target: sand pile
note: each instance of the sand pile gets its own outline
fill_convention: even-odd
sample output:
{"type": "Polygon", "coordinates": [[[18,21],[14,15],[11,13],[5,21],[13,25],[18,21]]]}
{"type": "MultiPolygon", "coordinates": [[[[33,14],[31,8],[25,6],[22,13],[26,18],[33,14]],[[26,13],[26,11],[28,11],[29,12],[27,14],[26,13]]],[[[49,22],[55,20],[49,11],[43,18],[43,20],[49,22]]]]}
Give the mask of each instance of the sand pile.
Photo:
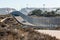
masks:
{"type": "Polygon", "coordinates": [[[4,16],[0,16],[0,20],[3,20],[4,18],[7,18],[7,19],[5,19],[4,21],[0,22],[0,40],[58,40],[58,39],[56,39],[56,37],[52,37],[46,34],[43,34],[36,31],[34,31],[34,29],[33,28],[25,28],[26,29],[22,28],[22,24],[19,23],[11,15],[5,16],[5,17],[4,16]],[[8,18],[7,17],[8,17],[8,18]]]}

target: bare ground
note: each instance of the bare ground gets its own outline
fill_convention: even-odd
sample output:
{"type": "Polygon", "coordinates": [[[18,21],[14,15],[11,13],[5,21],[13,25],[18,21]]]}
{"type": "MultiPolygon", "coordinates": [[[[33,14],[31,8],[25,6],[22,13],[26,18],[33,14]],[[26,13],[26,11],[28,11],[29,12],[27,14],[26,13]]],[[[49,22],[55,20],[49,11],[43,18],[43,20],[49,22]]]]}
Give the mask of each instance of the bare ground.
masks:
{"type": "Polygon", "coordinates": [[[15,20],[12,15],[2,15],[2,16],[0,16],[0,20],[1,20],[7,17],[9,17],[7,19],[1,22],[0,22],[0,40],[60,40],[55,37],[52,37],[53,36],[47,35],[47,34],[44,34],[37,31],[35,31],[35,29],[32,28],[22,28],[23,25],[21,23],[19,23],[15,20]],[[9,18],[10,17],[10,18],[9,18]]]}

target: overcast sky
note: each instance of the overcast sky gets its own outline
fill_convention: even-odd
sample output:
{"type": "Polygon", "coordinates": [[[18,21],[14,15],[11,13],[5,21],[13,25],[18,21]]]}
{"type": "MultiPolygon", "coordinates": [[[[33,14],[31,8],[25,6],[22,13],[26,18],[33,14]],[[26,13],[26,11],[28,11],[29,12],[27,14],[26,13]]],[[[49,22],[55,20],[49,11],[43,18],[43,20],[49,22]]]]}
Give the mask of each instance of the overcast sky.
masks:
{"type": "Polygon", "coordinates": [[[38,8],[43,7],[43,4],[45,4],[45,7],[51,8],[52,7],[60,7],[60,0],[0,0],[0,8],[2,8],[9,7],[7,8],[11,7],[9,8],[14,8],[18,10],[22,8],[29,7],[38,8]]]}

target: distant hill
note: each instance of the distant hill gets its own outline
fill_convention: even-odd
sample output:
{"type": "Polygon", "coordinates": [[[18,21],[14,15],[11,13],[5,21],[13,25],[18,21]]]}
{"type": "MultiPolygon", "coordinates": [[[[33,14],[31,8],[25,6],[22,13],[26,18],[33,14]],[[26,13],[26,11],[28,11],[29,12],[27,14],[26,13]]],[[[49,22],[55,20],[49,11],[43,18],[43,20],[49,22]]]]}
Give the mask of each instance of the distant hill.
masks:
{"type": "MultiPolygon", "coordinates": [[[[46,11],[50,12],[51,11],[56,11],[58,9],[60,9],[60,8],[23,8],[19,11],[26,15],[28,15],[28,13],[36,9],[39,9],[43,11],[43,12],[46,11]]],[[[60,10],[59,10],[55,13],[60,14],[60,10]]]]}
{"type": "Polygon", "coordinates": [[[29,15],[27,14],[36,8],[23,8],[19,11],[22,13],[26,15],[29,15]]]}
{"type": "Polygon", "coordinates": [[[9,13],[13,11],[16,11],[16,9],[12,8],[0,8],[0,15],[4,15],[9,13]]]}

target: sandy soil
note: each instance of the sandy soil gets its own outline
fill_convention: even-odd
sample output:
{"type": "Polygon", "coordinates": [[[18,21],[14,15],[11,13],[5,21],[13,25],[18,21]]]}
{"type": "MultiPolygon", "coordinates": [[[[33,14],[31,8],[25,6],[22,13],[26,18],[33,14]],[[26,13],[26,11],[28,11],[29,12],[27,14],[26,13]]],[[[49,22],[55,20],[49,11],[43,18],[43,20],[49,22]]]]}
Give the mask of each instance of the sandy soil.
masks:
{"type": "Polygon", "coordinates": [[[60,39],[60,31],[58,30],[35,30],[37,31],[44,34],[48,34],[52,36],[54,36],[59,39],[60,39]]]}

